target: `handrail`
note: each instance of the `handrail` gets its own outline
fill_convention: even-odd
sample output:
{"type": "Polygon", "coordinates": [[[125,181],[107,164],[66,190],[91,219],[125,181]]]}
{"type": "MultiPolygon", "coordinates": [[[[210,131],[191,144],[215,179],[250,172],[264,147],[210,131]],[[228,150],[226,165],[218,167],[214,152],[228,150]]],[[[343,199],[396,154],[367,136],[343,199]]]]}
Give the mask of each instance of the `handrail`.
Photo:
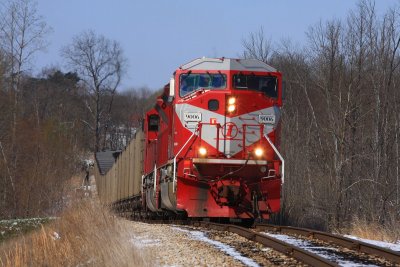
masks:
{"type": "Polygon", "coordinates": [[[264,125],[256,124],[244,124],[242,125],[243,129],[243,138],[242,142],[243,150],[243,157],[246,157],[246,141],[247,127],[259,127],[260,129],[260,139],[263,134],[264,129],[264,125]]]}
{"type": "Polygon", "coordinates": [[[221,127],[221,124],[219,123],[210,123],[200,122],[199,124],[198,122],[200,142],[202,142],[202,135],[203,125],[214,126],[217,128],[216,145],[216,150],[218,154],[219,150],[219,142],[220,140],[219,131],[221,127]]]}
{"type": "Polygon", "coordinates": [[[154,167],[154,171],[153,175],[154,179],[154,192],[156,192],[157,180],[157,167],[155,163],[154,167]]]}
{"type": "Polygon", "coordinates": [[[196,132],[196,130],[195,130],[190,137],[178,152],[174,158],[173,163],[173,191],[175,194],[176,190],[176,160],[178,156],[189,142],[195,134],[196,132]]]}
{"type": "Polygon", "coordinates": [[[281,180],[282,182],[280,183],[284,184],[284,166],[285,166],[283,157],[282,156],[277,149],[270,139],[267,135],[268,134],[264,134],[264,136],[267,140],[275,152],[278,156],[282,163],[282,171],[281,180]]]}

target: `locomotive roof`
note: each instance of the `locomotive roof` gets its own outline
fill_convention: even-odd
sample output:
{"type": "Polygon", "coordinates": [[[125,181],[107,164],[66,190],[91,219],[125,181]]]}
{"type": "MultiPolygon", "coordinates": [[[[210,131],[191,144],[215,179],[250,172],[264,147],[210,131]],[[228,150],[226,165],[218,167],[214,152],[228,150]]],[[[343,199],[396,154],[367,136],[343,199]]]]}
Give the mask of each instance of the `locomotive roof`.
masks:
{"type": "Polygon", "coordinates": [[[192,61],[181,66],[180,65],[180,69],[185,70],[232,70],[245,71],[276,72],[277,70],[271,66],[261,61],[254,59],[242,59],[220,58],[210,58],[202,57],[204,58],[199,58],[192,61]]]}

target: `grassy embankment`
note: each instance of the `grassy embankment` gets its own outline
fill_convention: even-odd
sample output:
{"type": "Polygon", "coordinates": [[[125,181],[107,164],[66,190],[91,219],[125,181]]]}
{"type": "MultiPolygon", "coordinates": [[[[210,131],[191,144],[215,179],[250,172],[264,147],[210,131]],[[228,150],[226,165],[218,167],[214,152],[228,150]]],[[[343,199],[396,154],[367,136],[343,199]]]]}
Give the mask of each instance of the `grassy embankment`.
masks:
{"type": "Polygon", "coordinates": [[[40,229],[19,237],[8,240],[0,244],[0,265],[3,266],[147,266],[153,264],[147,260],[150,256],[141,254],[143,252],[134,247],[131,241],[133,237],[130,230],[132,229],[133,225],[125,220],[114,216],[96,202],[91,199],[85,199],[74,204],[57,219],[44,225],[40,229]]]}
{"type": "Polygon", "coordinates": [[[400,222],[393,220],[389,221],[384,224],[377,222],[373,222],[362,219],[354,219],[353,223],[351,224],[349,228],[340,232],[348,233],[348,234],[362,238],[381,241],[390,242],[400,242],[400,222]]]}

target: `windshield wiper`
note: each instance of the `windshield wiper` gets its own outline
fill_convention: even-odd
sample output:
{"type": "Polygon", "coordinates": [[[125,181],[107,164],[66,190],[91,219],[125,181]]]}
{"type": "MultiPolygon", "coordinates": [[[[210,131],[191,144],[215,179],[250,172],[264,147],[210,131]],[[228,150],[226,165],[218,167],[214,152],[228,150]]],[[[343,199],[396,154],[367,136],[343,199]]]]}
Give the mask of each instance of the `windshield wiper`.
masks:
{"type": "Polygon", "coordinates": [[[186,76],[183,76],[182,81],[186,80],[190,75],[192,73],[191,69],[190,71],[186,73],[186,76]]]}
{"type": "Polygon", "coordinates": [[[218,72],[222,78],[224,82],[226,82],[225,79],[225,78],[221,71],[218,71],[218,72]]]}

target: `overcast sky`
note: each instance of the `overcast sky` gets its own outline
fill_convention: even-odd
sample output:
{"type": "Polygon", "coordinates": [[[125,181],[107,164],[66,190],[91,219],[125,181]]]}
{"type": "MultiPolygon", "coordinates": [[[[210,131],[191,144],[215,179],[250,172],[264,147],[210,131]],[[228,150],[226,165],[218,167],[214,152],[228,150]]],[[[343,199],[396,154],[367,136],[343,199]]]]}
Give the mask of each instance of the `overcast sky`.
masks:
{"type": "MultiPolygon", "coordinates": [[[[305,33],[310,26],[322,20],[345,17],[349,10],[354,9],[358,1],[354,0],[274,0],[251,0],[247,1],[233,0],[205,0],[201,1],[179,0],[61,0],[38,0],[38,12],[54,31],[47,37],[50,43],[46,53],[37,54],[36,64],[39,68],[53,66],[59,67],[66,71],[63,60],[59,52],[62,47],[71,43],[73,36],[90,29],[120,43],[128,60],[129,67],[121,85],[121,89],[146,86],[152,89],[158,89],[168,82],[174,70],[181,65],[193,59],[204,56],[211,57],[237,57],[243,52],[242,41],[251,32],[257,32],[262,25],[267,36],[277,43],[283,38],[289,38],[300,45],[306,41],[305,33]]],[[[383,12],[389,7],[399,4],[399,0],[376,0],[377,12],[383,12]]]]}

